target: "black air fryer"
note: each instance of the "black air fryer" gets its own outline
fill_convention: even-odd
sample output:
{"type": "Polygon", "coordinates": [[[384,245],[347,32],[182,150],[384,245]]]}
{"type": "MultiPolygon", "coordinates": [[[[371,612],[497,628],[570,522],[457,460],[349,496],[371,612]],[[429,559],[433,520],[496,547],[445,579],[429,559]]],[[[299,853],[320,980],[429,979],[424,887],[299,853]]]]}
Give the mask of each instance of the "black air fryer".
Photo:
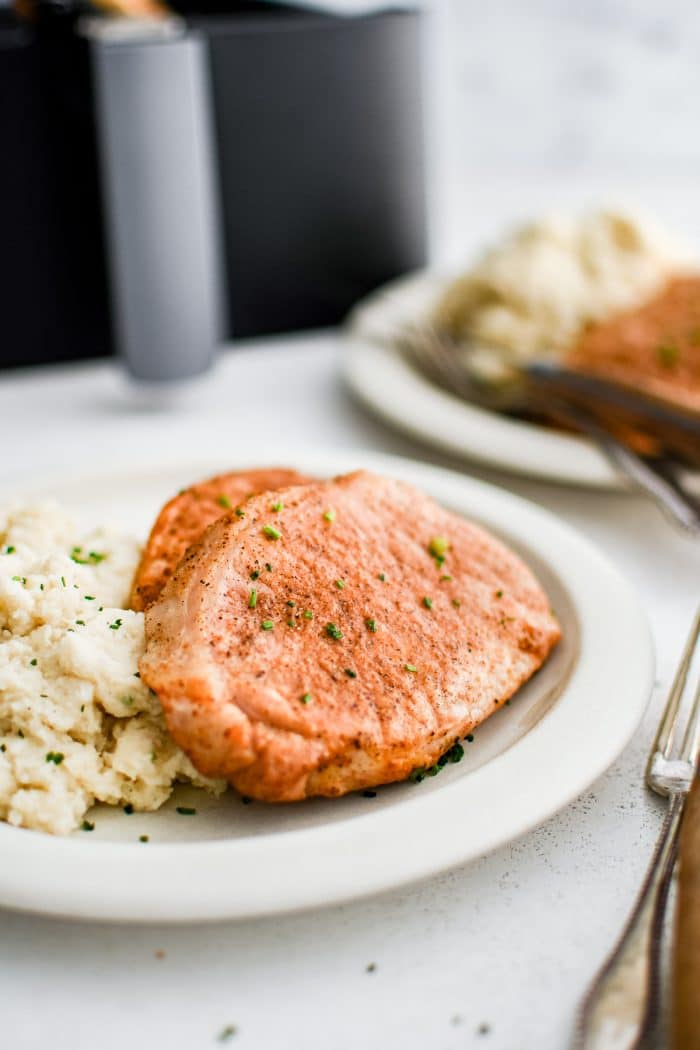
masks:
{"type": "MultiPolygon", "coordinates": [[[[181,10],[170,18],[148,23],[80,17],[71,33],[50,41],[33,27],[22,28],[26,76],[40,83],[48,51],[70,46],[79,60],[69,64],[86,88],[69,94],[86,100],[82,112],[57,109],[45,82],[36,104],[43,114],[31,124],[39,153],[42,138],[61,139],[61,127],[80,142],[73,181],[65,173],[71,157],[61,155],[63,191],[55,187],[50,158],[43,159],[45,184],[52,188],[53,224],[60,227],[64,187],[83,186],[84,213],[71,206],[50,250],[17,264],[3,258],[3,296],[16,296],[12,340],[0,349],[0,363],[11,364],[108,352],[111,344],[126,355],[133,373],[145,379],[177,379],[201,371],[220,340],[338,323],[357,299],[390,278],[423,264],[426,251],[420,63],[420,15],[414,10],[393,10],[346,18],[282,4],[245,3],[223,12],[181,10]],[[75,294],[62,317],[54,312],[51,339],[39,346],[34,331],[27,337],[21,313],[55,297],[54,280],[61,271],[90,272],[93,322],[87,328],[75,310],[75,294]]],[[[0,49],[0,90],[7,52],[0,49]]]]}

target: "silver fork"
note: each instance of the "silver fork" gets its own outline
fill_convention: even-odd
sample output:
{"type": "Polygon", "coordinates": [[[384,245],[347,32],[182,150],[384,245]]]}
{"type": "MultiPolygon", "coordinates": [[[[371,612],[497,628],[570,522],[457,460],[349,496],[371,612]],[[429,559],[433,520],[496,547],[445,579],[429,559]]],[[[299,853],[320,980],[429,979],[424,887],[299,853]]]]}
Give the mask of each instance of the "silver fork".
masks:
{"type": "MultiPolygon", "coordinates": [[[[509,412],[544,411],[585,434],[596,444],[616,470],[636,488],[647,494],[670,520],[692,534],[700,534],[700,502],[685,489],[672,461],[656,462],[641,456],[604,428],[598,420],[579,403],[573,404],[549,392],[538,400],[527,384],[527,379],[536,378],[538,382],[555,375],[565,389],[570,375],[553,364],[535,368],[531,373],[514,368],[509,381],[495,383],[476,376],[457,351],[458,347],[428,323],[405,328],[395,336],[396,345],[423,370],[430,373],[452,392],[464,399],[495,411],[509,412]]],[[[602,381],[596,381],[599,386],[606,386],[602,381]]]]}
{"type": "Polygon", "coordinates": [[[668,800],[668,808],[649,868],[633,910],[619,940],[591,985],[580,1009],[573,1045],[574,1050],[634,1050],[653,1025],[658,1001],[660,944],[664,908],[677,853],[678,837],[687,795],[696,773],[700,740],[700,681],[696,688],[682,735],[682,703],[689,672],[700,634],[700,609],[696,615],[648,759],[645,776],[647,786],[668,800]]]}

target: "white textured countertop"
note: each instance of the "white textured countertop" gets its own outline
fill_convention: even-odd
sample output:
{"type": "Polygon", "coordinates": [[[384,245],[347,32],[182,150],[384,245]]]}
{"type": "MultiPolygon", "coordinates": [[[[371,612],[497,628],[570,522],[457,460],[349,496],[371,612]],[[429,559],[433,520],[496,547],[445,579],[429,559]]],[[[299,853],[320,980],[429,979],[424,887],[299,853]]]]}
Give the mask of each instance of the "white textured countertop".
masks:
{"type": "MultiPolygon", "coordinates": [[[[410,888],[366,901],[290,917],[182,928],[139,928],[52,921],[0,911],[0,989],[2,1044],[8,1050],[101,1050],[166,1046],[174,1050],[202,1050],[219,1045],[270,1050],[370,1050],[469,1047],[557,1050],[567,1045],[574,1009],[587,981],[616,934],[636,891],[660,822],[662,805],[642,789],[641,772],[652,726],[700,591],[700,549],[674,533],[654,509],[635,497],[566,489],[478,471],[483,476],[547,506],[592,538],[629,578],[649,614],[658,651],[658,681],[649,715],[638,736],[616,764],[576,802],[534,832],[478,862],[410,888]],[[228,1042],[217,1042],[227,1024],[238,1029],[228,1042]]],[[[444,463],[448,462],[386,430],[355,405],[338,383],[335,336],[324,333],[238,347],[222,359],[215,375],[189,391],[181,404],[155,410],[135,401],[112,365],[66,367],[0,377],[0,416],[3,438],[0,487],[7,494],[13,478],[132,457],[147,449],[150,459],[162,448],[191,458],[202,447],[254,452],[257,443],[286,442],[324,447],[371,447],[444,463]]],[[[453,833],[469,835],[469,814],[453,833]]]]}

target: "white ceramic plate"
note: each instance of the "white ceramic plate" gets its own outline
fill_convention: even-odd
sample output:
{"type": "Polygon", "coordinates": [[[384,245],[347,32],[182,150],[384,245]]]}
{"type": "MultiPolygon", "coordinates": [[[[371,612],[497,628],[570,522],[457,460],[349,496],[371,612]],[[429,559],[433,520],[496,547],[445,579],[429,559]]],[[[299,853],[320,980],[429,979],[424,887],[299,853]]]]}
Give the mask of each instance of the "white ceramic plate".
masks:
{"type": "MultiPolygon", "coordinates": [[[[285,450],[283,455],[259,452],[256,464],[281,461],[321,477],[361,466],[415,483],[443,504],[490,527],[521,552],[545,585],[564,628],[564,639],[547,665],[514,699],[477,730],[461,764],[448,766],[435,779],[380,788],[375,799],[359,795],[280,806],[242,803],[233,791],[217,802],[192,788],[183,788],[159,813],[126,815],[119,808],[96,807],[91,814],[96,830],[61,839],[0,824],[0,905],[56,915],[127,921],[187,921],[252,916],[324,905],[394,887],[479,856],[533,827],[574,798],[604,771],[630,739],[643,714],[653,678],[653,654],[646,620],[624,579],[589,543],[546,511],[498,489],[453,473],[397,458],[354,452],[323,455],[285,450]],[[174,807],[184,802],[197,807],[197,817],[179,817],[174,807]],[[141,833],[150,836],[149,844],[138,843],[141,833]]],[[[220,455],[187,464],[134,465],[95,476],[66,478],[0,493],[0,497],[40,494],[57,497],[87,523],[113,521],[144,535],[161,503],[184,484],[221,470],[254,464],[221,459],[220,455]]]]}
{"type": "MultiPolygon", "coordinates": [[[[623,489],[624,483],[605,458],[589,440],[534,424],[501,416],[453,396],[432,383],[391,346],[391,333],[407,323],[419,321],[429,313],[446,285],[446,279],[429,272],[420,272],[392,283],[374,293],[356,307],[349,318],[344,346],[343,369],[347,383],[366,405],[389,423],[432,446],[463,458],[512,472],[552,481],[592,487],[623,489]]],[[[692,484],[700,490],[700,478],[693,476],[692,484]]]]}

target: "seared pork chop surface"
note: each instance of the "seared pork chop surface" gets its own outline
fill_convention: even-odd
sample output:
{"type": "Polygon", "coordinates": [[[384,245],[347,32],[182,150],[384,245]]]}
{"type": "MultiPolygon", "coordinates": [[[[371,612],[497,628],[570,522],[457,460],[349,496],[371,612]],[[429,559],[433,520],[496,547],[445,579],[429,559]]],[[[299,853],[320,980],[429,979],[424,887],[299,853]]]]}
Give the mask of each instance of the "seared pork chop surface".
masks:
{"type": "Polygon", "coordinates": [[[130,608],[140,612],[156,599],[186,550],[212,522],[238,508],[253,494],[305,482],[307,478],[296,471],[282,468],[269,468],[259,470],[221,474],[184,489],[162,508],[151,531],[133,582],[129,602],[130,608]]]}
{"type": "Polygon", "coordinates": [[[141,678],[159,695],[171,734],[203,774],[226,778],[243,793],[263,801],[288,801],[316,795],[329,796],[406,778],[416,767],[431,766],[452,745],[491,714],[540,667],[561,635],[546,595],[523,561],[485,530],[444,509],[410,485],[362,472],[254,497],[245,505],[243,518],[229,516],[214,523],[187,553],[157,601],[146,610],[146,651],[140,665],[141,678]]]}

